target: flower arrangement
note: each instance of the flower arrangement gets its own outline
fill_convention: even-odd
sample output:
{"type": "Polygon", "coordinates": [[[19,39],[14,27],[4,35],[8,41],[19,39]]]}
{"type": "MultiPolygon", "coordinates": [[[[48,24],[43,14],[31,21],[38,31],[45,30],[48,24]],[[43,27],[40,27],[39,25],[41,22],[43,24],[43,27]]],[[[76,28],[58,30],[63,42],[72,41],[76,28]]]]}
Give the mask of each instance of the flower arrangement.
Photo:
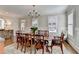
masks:
{"type": "Polygon", "coordinates": [[[36,31],[38,28],[36,27],[31,27],[31,30],[34,35],[36,31]]]}

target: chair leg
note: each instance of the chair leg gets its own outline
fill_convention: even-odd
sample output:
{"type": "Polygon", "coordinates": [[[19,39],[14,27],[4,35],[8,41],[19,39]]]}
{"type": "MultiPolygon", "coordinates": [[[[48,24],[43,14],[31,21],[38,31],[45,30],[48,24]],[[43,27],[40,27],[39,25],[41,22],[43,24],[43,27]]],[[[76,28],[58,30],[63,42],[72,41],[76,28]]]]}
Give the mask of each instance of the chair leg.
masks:
{"type": "Polygon", "coordinates": [[[43,55],[44,53],[44,48],[43,46],[42,53],[43,55]]]}
{"type": "Polygon", "coordinates": [[[34,54],[36,54],[36,49],[33,50],[35,50],[34,54]]]}
{"type": "Polygon", "coordinates": [[[26,44],[24,47],[24,54],[26,51],[26,44]]]}
{"type": "Polygon", "coordinates": [[[21,52],[23,49],[24,44],[22,42],[21,47],[21,52]]]}
{"type": "Polygon", "coordinates": [[[63,55],[63,45],[61,45],[61,50],[63,55]]]}
{"type": "Polygon", "coordinates": [[[46,47],[46,52],[47,52],[51,53],[50,52],[48,48],[48,44],[46,47]]]}
{"type": "Polygon", "coordinates": [[[19,47],[19,43],[17,43],[17,50],[19,47]]]}
{"type": "Polygon", "coordinates": [[[51,55],[52,53],[52,45],[51,47],[51,55]]]}
{"type": "Polygon", "coordinates": [[[32,48],[30,46],[30,55],[32,52],[32,48]]]}

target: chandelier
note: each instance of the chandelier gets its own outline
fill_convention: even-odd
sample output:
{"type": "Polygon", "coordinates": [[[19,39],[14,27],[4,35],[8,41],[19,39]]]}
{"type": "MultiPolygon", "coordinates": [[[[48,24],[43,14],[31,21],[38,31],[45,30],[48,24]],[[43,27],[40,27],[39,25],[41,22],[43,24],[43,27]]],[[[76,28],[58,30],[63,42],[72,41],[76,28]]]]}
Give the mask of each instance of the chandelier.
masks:
{"type": "Polygon", "coordinates": [[[28,16],[35,18],[33,17],[39,17],[40,15],[38,11],[36,10],[35,9],[35,5],[33,5],[33,10],[32,10],[28,12],[28,16]]]}

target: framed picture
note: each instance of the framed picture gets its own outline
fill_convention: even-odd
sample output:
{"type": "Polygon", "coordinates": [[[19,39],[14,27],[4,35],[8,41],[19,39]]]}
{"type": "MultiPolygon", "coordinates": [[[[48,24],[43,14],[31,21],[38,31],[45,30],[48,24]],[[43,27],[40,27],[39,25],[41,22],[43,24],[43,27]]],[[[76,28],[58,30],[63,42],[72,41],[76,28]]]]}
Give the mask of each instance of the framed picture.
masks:
{"type": "Polygon", "coordinates": [[[49,32],[57,32],[57,16],[49,16],[48,18],[48,22],[49,32]]]}

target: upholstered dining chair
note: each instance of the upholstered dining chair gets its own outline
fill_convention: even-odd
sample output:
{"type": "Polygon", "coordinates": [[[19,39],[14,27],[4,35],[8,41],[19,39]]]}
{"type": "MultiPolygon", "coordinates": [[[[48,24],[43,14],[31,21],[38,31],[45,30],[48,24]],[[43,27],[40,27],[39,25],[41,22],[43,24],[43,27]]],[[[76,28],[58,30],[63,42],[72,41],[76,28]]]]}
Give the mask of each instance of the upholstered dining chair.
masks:
{"type": "Polygon", "coordinates": [[[50,54],[50,50],[48,49],[49,45],[48,47],[49,41],[48,40],[44,40],[44,45],[46,48],[46,52],[49,52],[50,54]]]}
{"type": "Polygon", "coordinates": [[[59,46],[61,49],[62,55],[63,53],[63,47],[64,35],[65,34],[61,33],[61,36],[54,36],[54,39],[52,39],[51,48],[51,54],[52,52],[52,47],[55,46],[59,46]]]}
{"type": "Polygon", "coordinates": [[[40,34],[44,35],[44,45],[46,48],[46,52],[47,52],[51,53],[50,52],[48,48],[48,43],[49,43],[48,39],[49,35],[49,31],[47,30],[38,30],[38,34],[40,34]]]}

